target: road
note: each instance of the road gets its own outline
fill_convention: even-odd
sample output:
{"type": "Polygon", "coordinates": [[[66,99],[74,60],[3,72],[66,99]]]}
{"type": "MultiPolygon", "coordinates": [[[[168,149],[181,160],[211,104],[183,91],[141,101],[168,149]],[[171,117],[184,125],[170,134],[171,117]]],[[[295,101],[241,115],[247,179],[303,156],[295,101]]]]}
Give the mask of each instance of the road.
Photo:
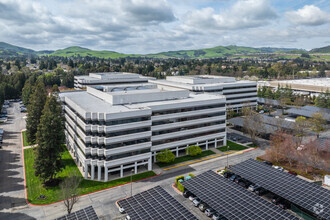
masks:
{"type": "MultiPolygon", "coordinates": [[[[65,206],[61,203],[57,203],[45,206],[36,206],[26,205],[24,197],[25,195],[24,188],[22,160],[22,153],[20,135],[19,131],[24,128],[25,124],[23,116],[19,111],[19,106],[16,102],[13,108],[8,109],[10,114],[10,120],[3,126],[7,133],[5,137],[4,149],[0,150],[0,170],[1,175],[0,184],[0,219],[52,219],[60,217],[66,214],[65,206]]],[[[181,195],[178,194],[172,187],[175,177],[187,174],[191,172],[197,175],[208,170],[216,170],[227,166],[227,157],[225,156],[179,167],[165,171],[160,175],[152,178],[133,183],[133,195],[159,185],[163,187],[168,192],[201,219],[207,219],[207,217],[203,214],[181,195]]],[[[92,205],[100,219],[124,219],[125,215],[121,215],[115,205],[117,200],[130,196],[130,190],[131,184],[124,185],[79,197],[79,201],[74,207],[73,211],[92,205]]],[[[228,156],[229,164],[235,164],[250,158],[254,158],[264,153],[262,149],[257,149],[240,154],[232,154],[228,156]]]]}

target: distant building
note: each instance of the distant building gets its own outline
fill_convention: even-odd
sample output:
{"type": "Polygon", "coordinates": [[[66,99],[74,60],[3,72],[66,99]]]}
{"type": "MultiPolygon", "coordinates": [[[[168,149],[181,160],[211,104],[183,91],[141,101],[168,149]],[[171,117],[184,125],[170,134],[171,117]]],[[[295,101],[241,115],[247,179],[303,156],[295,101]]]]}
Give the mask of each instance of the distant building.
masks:
{"type": "Polygon", "coordinates": [[[227,109],[232,109],[237,111],[245,106],[257,106],[257,83],[252,81],[244,80],[237,81],[234,77],[229,77],[209,75],[195,75],[189,76],[170,76],[166,77],[166,80],[150,80],[148,81],[165,87],[163,88],[176,88],[187,89],[193,92],[199,93],[218,94],[226,96],[226,101],[227,109]]]}
{"type": "Polygon", "coordinates": [[[85,75],[77,76],[74,77],[74,87],[77,89],[82,89],[87,87],[85,86],[106,85],[114,84],[133,83],[147,83],[149,79],[155,79],[151,77],[145,77],[141,75],[132,73],[116,72],[107,72],[105,73],[89,73],[89,75],[85,75]]]}
{"type": "MultiPolygon", "coordinates": [[[[158,152],[164,149],[170,149],[177,157],[190,145],[198,145],[204,150],[221,146],[226,144],[226,117],[225,96],[213,94],[198,94],[192,93],[187,90],[174,88],[166,89],[162,86],[150,83],[142,84],[128,84],[118,76],[127,76],[127,74],[116,74],[116,78],[126,84],[108,85],[100,85],[93,87],[87,87],[87,91],[74,91],[60,93],[64,108],[66,121],[65,125],[66,145],[76,158],[77,165],[84,169],[84,177],[87,178],[107,181],[114,176],[122,177],[133,169],[135,173],[145,170],[150,170],[158,152]]],[[[135,79],[142,79],[134,76],[135,79]]]]}

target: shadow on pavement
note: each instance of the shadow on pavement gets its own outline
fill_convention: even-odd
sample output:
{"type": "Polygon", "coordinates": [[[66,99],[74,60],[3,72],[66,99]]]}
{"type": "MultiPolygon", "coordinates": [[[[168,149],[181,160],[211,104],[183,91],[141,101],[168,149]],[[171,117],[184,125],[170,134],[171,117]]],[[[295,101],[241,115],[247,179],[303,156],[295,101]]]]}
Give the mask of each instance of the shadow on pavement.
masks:
{"type": "Polygon", "coordinates": [[[0,219],[13,220],[33,220],[37,218],[34,218],[28,215],[21,213],[12,213],[0,212],[0,219]]]}
{"type": "MultiPolygon", "coordinates": [[[[190,167],[186,167],[188,168],[183,169],[168,173],[164,174],[162,174],[158,176],[144,180],[139,181],[141,182],[155,182],[163,180],[168,178],[175,177],[176,177],[183,174],[195,171],[195,169],[190,167]]],[[[174,183],[174,178],[173,181],[174,183]]]]}

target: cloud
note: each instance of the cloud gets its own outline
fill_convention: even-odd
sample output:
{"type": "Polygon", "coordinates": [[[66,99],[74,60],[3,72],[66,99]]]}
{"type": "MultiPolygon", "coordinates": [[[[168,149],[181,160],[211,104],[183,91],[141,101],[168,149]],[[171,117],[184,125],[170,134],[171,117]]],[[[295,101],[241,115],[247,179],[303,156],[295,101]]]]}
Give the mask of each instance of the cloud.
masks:
{"type": "Polygon", "coordinates": [[[313,5],[306,5],[302,8],[295,11],[290,11],[286,13],[286,16],[290,22],[297,25],[316,26],[324,24],[330,22],[330,14],[327,12],[322,11],[321,9],[313,5]]]}
{"type": "Polygon", "coordinates": [[[214,9],[210,7],[199,10],[190,11],[186,14],[185,21],[185,28],[190,29],[195,27],[198,28],[203,28],[223,30],[233,30],[256,27],[266,25],[272,19],[277,17],[276,11],[271,7],[268,1],[264,0],[241,0],[236,3],[229,9],[219,13],[216,13],[214,9]]]}

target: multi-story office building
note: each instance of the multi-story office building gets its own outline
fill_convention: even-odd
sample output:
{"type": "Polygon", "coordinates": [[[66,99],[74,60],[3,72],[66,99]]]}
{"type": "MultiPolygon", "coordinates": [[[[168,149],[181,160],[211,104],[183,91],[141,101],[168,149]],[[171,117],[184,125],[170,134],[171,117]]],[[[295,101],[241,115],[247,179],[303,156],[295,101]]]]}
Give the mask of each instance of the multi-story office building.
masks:
{"type": "Polygon", "coordinates": [[[106,85],[110,84],[137,83],[147,83],[149,79],[155,79],[151,77],[145,77],[138,74],[131,73],[117,72],[107,72],[105,73],[89,73],[89,75],[85,75],[77,76],[74,77],[74,87],[77,89],[81,89],[86,88],[86,86],[106,85]]]}
{"type": "Polygon", "coordinates": [[[204,150],[226,144],[226,117],[225,96],[213,94],[196,94],[187,90],[173,88],[165,89],[162,85],[149,84],[141,84],[108,85],[93,87],[87,87],[87,91],[79,91],[65,92],[60,94],[65,109],[66,127],[66,142],[68,149],[74,153],[77,164],[83,168],[85,178],[108,181],[114,175],[124,176],[124,172],[134,169],[135,173],[139,170],[150,170],[158,152],[164,149],[170,149],[177,156],[184,152],[188,145],[198,145],[204,150]]]}
{"type": "Polygon", "coordinates": [[[166,80],[149,80],[149,82],[155,83],[159,85],[165,86],[165,88],[178,88],[187,89],[193,92],[200,93],[221,94],[226,97],[226,101],[227,109],[232,109],[237,111],[245,106],[257,106],[257,83],[252,81],[242,80],[236,81],[234,77],[230,77],[207,75],[194,76],[170,76],[166,77],[166,80]]]}

